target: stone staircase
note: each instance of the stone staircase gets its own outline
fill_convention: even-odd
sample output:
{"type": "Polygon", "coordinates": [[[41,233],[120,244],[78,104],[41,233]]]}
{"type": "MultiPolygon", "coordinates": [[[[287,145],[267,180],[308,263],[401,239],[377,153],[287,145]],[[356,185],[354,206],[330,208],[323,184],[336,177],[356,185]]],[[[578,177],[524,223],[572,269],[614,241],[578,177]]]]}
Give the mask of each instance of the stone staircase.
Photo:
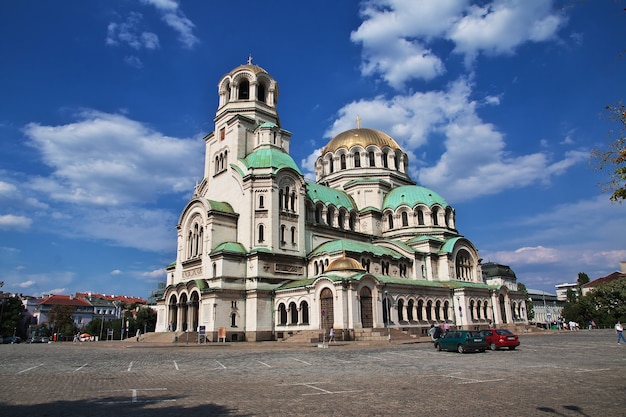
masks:
{"type": "Polygon", "coordinates": [[[297,331],[290,334],[284,333],[284,337],[278,340],[287,343],[317,343],[322,341],[322,330],[304,330],[302,331],[297,331]]]}
{"type": "MultiPolygon", "coordinates": [[[[410,334],[400,329],[390,328],[388,334],[388,329],[384,328],[367,328],[363,329],[355,329],[353,333],[354,337],[353,341],[372,342],[384,342],[389,340],[389,334],[390,332],[392,341],[415,341],[419,340],[418,336],[410,334]]],[[[297,331],[290,334],[285,333],[285,337],[281,340],[286,343],[317,343],[322,342],[323,335],[321,330],[306,330],[304,331],[297,331]]],[[[337,341],[341,341],[341,331],[337,331],[337,341]]]]}
{"type": "MultiPolygon", "coordinates": [[[[190,343],[197,343],[198,339],[198,332],[151,332],[149,333],[143,334],[139,337],[141,342],[158,343],[186,343],[187,341],[190,343]]],[[[130,338],[127,340],[131,340],[134,338],[130,338]]]]}

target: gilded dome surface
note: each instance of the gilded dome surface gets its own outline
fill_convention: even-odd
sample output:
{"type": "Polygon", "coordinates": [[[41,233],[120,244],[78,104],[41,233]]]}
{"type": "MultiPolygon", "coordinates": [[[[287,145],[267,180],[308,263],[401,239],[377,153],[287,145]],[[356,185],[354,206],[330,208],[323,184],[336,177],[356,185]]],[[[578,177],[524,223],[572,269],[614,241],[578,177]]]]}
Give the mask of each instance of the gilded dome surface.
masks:
{"type": "Polygon", "coordinates": [[[244,70],[246,70],[251,72],[255,74],[264,73],[264,74],[268,74],[266,70],[256,65],[249,63],[248,64],[244,64],[237,67],[230,72],[229,75],[233,75],[238,72],[244,70]]]}
{"type": "Polygon", "coordinates": [[[352,258],[346,257],[342,257],[331,262],[326,271],[328,272],[333,271],[366,271],[363,267],[359,262],[352,258]]]}
{"type": "Polygon", "coordinates": [[[401,148],[395,140],[388,135],[378,130],[366,128],[355,128],[343,132],[335,136],[325,147],[322,152],[322,154],[326,154],[328,152],[334,152],[340,148],[344,148],[349,149],[356,145],[366,148],[368,146],[373,145],[382,148],[386,146],[396,150],[401,150],[401,148]]]}

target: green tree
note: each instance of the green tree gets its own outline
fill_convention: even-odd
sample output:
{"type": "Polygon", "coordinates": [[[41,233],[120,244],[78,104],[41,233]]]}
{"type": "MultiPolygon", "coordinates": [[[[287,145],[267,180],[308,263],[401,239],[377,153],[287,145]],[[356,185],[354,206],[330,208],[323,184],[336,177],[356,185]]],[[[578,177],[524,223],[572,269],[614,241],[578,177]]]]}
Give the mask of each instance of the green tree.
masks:
{"type": "Polygon", "coordinates": [[[533,304],[532,302],[529,302],[530,298],[526,287],[524,283],[518,283],[518,291],[522,292],[524,294],[524,298],[526,306],[527,316],[528,320],[530,321],[534,320],[535,316],[533,304]]]}
{"type": "Polygon", "coordinates": [[[605,106],[607,113],[605,117],[610,121],[617,124],[618,128],[610,131],[608,135],[610,142],[604,149],[594,149],[591,154],[592,164],[596,171],[609,170],[609,180],[599,185],[603,193],[608,191],[612,192],[609,200],[621,203],[626,197],[626,107],[621,101],[615,106],[605,106]]]}
{"type": "Polygon", "coordinates": [[[74,307],[67,305],[62,306],[58,305],[53,306],[48,314],[48,317],[52,333],[59,333],[66,337],[69,337],[78,331],[77,327],[75,326],[73,314],[74,314],[74,307]]]}
{"type": "Polygon", "coordinates": [[[614,281],[610,283],[598,286],[593,291],[589,292],[585,298],[589,298],[589,303],[595,306],[596,312],[595,319],[598,325],[605,327],[612,327],[617,320],[626,321],[626,279],[622,278],[614,281]]]}
{"type": "Polygon", "coordinates": [[[11,296],[9,297],[0,298],[0,336],[6,336],[13,335],[14,331],[18,335],[23,338],[25,335],[23,329],[21,329],[19,324],[20,320],[20,315],[26,310],[22,302],[18,297],[11,296]]]}
{"type": "Polygon", "coordinates": [[[149,307],[143,307],[139,308],[135,316],[135,332],[138,328],[142,333],[147,332],[153,332],[155,331],[157,315],[155,310],[149,307]]]}
{"type": "Polygon", "coordinates": [[[587,274],[583,272],[579,272],[577,281],[578,295],[579,297],[582,296],[582,286],[587,283],[590,282],[590,278],[587,274]]]}

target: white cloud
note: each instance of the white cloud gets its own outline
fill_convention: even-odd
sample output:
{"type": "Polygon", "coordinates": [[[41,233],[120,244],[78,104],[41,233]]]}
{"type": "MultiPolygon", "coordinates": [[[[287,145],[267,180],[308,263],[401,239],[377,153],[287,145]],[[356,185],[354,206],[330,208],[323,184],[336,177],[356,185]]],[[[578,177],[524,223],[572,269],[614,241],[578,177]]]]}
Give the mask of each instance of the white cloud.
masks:
{"type": "Polygon", "coordinates": [[[111,271],[111,273],[110,274],[115,276],[117,275],[121,275],[122,273],[122,271],[118,269],[111,271]]]}
{"type": "Polygon", "coordinates": [[[31,280],[26,280],[28,281],[24,281],[18,284],[18,287],[23,288],[29,288],[35,284],[35,281],[31,280]]]}
{"type": "MultiPolygon", "coordinates": [[[[364,2],[361,14],[364,20],[357,30],[351,34],[351,40],[362,45],[362,73],[369,76],[378,74],[390,85],[396,89],[401,89],[407,81],[415,79],[431,80],[445,72],[444,63],[449,57],[436,55],[431,45],[443,41],[453,45],[453,52],[464,55],[469,65],[480,52],[491,55],[512,54],[520,46],[528,42],[540,42],[554,39],[558,31],[565,23],[565,18],[553,10],[551,0],[522,1],[516,2],[497,0],[478,6],[469,4],[468,0],[372,0],[364,2]]],[[[437,50],[446,51],[446,47],[437,50]]]]}
{"type": "MultiPolygon", "coordinates": [[[[479,101],[472,99],[472,85],[465,78],[460,78],[441,91],[418,92],[408,95],[398,95],[389,99],[379,96],[372,99],[349,103],[339,110],[337,118],[324,136],[330,137],[353,127],[357,116],[362,117],[362,127],[373,127],[391,135],[411,157],[431,142],[442,140],[436,145],[443,145],[444,149],[437,161],[427,167],[425,161],[414,161],[411,166],[413,179],[426,186],[437,190],[451,202],[457,202],[481,196],[494,194],[508,189],[549,183],[553,176],[562,175],[567,169],[588,159],[588,152],[574,150],[567,152],[559,159],[546,152],[541,152],[524,155],[514,155],[507,151],[504,135],[493,124],[485,122],[478,116],[477,109],[484,104],[495,105],[499,102],[491,96],[479,101]]],[[[308,157],[305,167],[312,167],[312,159],[308,157]]]]}
{"type": "Polygon", "coordinates": [[[14,230],[23,231],[29,229],[32,223],[32,219],[24,216],[18,216],[10,214],[5,215],[0,215],[0,230],[14,230]]]}
{"type": "Polygon", "coordinates": [[[151,279],[165,279],[166,277],[166,271],[164,268],[161,268],[146,272],[142,272],[140,275],[143,277],[151,279]]]}
{"type": "Polygon", "coordinates": [[[13,195],[17,190],[17,188],[15,185],[2,181],[0,181],[0,197],[9,195],[13,195]]]}
{"type": "Polygon", "coordinates": [[[124,44],[136,50],[145,48],[151,50],[159,48],[159,41],[158,36],[154,33],[141,30],[143,15],[139,12],[131,12],[124,22],[120,23],[113,22],[108,25],[107,30],[106,44],[110,46],[119,46],[124,44]]]}
{"type": "Polygon", "coordinates": [[[41,151],[43,162],[53,170],[52,176],[33,178],[30,185],[34,190],[45,193],[53,200],[99,206],[112,206],[153,201],[161,194],[191,190],[202,163],[203,145],[200,140],[168,137],[124,116],[93,111],[83,111],[76,122],[58,126],[45,126],[35,123],[28,124],[24,130],[34,148],[41,151]]]}
{"type": "Polygon", "coordinates": [[[145,4],[153,6],[161,13],[161,17],[164,22],[178,33],[180,42],[187,48],[193,48],[200,40],[192,33],[195,26],[191,20],[186,17],[184,13],[180,10],[178,2],[173,0],[140,0],[145,4]]]}

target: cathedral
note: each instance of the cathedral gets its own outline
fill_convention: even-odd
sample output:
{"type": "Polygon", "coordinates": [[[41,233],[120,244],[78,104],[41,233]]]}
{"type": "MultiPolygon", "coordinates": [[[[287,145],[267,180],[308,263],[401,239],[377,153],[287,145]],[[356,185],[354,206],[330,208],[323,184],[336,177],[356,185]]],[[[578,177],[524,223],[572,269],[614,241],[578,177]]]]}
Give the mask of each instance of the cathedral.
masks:
{"type": "Polygon", "coordinates": [[[307,180],[290,155],[292,133],[282,127],[277,108],[279,93],[278,83],[268,72],[250,61],[225,74],[218,83],[219,105],[214,119],[215,129],[205,137],[205,159],[203,176],[178,219],[176,260],[167,266],[167,283],[162,297],[157,302],[157,332],[200,332],[207,340],[248,341],[282,340],[301,334],[322,340],[332,327],[337,340],[359,340],[376,331],[391,335],[391,331],[418,336],[425,335],[431,324],[444,322],[457,328],[480,329],[492,325],[511,328],[528,323],[524,297],[514,280],[483,274],[480,256],[471,241],[458,232],[454,209],[437,192],[416,184],[408,175],[408,156],[393,138],[381,131],[359,126],[339,134],[327,143],[315,163],[315,182],[307,180]]]}

